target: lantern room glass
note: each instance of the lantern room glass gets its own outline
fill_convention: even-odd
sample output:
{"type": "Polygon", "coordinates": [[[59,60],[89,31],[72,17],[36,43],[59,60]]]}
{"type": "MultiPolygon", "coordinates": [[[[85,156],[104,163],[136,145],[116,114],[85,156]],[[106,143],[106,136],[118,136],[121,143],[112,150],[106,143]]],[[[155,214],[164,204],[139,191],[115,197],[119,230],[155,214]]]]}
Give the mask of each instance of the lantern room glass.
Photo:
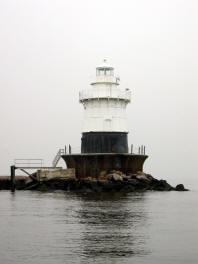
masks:
{"type": "Polygon", "coordinates": [[[99,69],[96,70],[96,75],[99,76],[113,76],[113,69],[103,68],[99,69]]]}

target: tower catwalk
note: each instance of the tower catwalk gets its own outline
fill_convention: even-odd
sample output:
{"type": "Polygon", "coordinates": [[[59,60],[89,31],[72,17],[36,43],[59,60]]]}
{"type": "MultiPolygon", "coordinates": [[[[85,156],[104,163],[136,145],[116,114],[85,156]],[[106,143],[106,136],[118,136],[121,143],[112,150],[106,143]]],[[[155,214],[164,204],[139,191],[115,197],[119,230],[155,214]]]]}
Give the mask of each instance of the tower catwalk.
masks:
{"type": "Polygon", "coordinates": [[[129,89],[123,89],[119,88],[119,78],[114,76],[114,68],[106,63],[106,59],[102,64],[96,68],[96,76],[94,82],[91,83],[91,88],[81,91],[79,95],[79,101],[83,104],[84,110],[84,118],[82,135],[81,142],[81,153],[128,153],[128,141],[127,136],[128,132],[127,128],[126,111],[126,107],[131,99],[131,93],[129,89]]]}

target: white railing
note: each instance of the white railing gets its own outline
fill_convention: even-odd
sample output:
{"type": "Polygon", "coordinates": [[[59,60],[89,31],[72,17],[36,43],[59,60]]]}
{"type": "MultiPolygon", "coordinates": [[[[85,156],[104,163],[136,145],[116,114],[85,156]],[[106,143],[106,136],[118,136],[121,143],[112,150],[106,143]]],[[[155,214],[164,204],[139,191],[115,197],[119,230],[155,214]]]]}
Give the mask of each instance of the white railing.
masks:
{"type": "Polygon", "coordinates": [[[131,91],[127,89],[115,88],[111,88],[102,87],[98,88],[91,88],[83,90],[79,93],[79,101],[81,102],[85,100],[99,98],[105,98],[114,99],[125,100],[129,102],[130,102],[131,98],[131,91]]]}
{"type": "Polygon", "coordinates": [[[14,159],[14,165],[17,167],[43,167],[43,159],[14,159]]]}
{"type": "Polygon", "coordinates": [[[108,75],[110,76],[106,75],[101,75],[103,76],[97,76],[91,77],[91,84],[98,83],[110,83],[119,84],[119,77],[108,75]]]}

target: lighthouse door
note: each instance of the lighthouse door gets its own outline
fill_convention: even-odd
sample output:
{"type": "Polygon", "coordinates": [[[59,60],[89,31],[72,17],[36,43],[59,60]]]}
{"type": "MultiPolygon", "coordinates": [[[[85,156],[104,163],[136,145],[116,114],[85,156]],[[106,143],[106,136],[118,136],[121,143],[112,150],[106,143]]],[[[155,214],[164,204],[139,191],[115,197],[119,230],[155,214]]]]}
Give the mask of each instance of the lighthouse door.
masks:
{"type": "Polygon", "coordinates": [[[103,125],[104,132],[105,131],[111,131],[111,119],[105,119],[103,125]]]}

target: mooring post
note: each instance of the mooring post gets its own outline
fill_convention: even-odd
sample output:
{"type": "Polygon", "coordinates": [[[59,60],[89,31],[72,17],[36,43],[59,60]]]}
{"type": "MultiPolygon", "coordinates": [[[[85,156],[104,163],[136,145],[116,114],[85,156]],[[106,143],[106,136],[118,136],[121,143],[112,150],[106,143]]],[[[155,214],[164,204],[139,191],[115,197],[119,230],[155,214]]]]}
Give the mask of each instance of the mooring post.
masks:
{"type": "Polygon", "coordinates": [[[133,144],[131,144],[131,155],[133,152],[133,144]]]}
{"type": "Polygon", "coordinates": [[[143,152],[143,144],[141,147],[141,155],[145,154],[143,152]]]}
{"type": "Polygon", "coordinates": [[[10,168],[11,172],[11,191],[15,191],[16,186],[15,175],[15,167],[13,164],[10,168]]]}

